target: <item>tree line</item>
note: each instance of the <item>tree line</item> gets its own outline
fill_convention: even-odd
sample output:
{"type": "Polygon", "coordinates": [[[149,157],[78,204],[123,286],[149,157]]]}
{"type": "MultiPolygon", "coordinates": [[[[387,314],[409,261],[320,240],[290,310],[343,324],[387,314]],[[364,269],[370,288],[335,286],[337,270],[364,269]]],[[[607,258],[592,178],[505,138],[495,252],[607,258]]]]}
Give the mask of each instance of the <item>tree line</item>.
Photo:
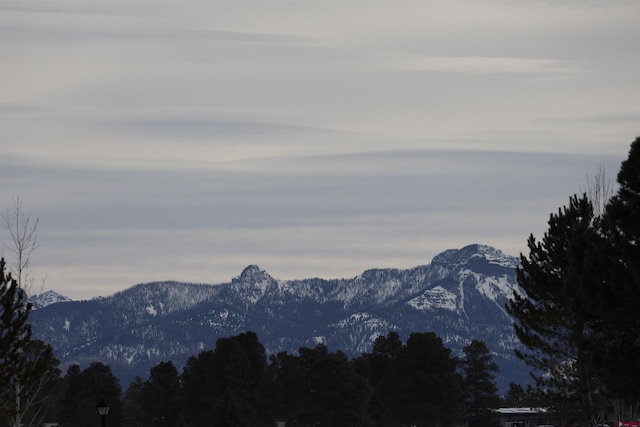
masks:
{"type": "MultiPolygon", "coordinates": [[[[22,422],[29,424],[34,419],[56,421],[65,427],[97,426],[100,421],[95,405],[103,398],[109,405],[108,425],[112,427],[157,426],[273,426],[276,421],[285,421],[287,426],[391,426],[412,425],[423,426],[452,425],[472,415],[478,427],[491,425],[488,408],[495,407],[499,401],[493,375],[498,370],[485,343],[476,340],[465,346],[462,358],[455,358],[435,333],[412,333],[404,344],[395,331],[377,338],[371,352],[349,360],[342,351],[331,352],[323,343],[311,348],[300,348],[296,355],[284,351],[268,357],[255,332],[246,332],[235,336],[218,339],[215,348],[190,357],[180,373],[172,361],[162,362],[151,368],[147,378],[136,377],[124,391],[108,365],[96,361],[83,370],[77,365],[70,366],[62,378],[55,361],[49,368],[59,376],[50,377],[50,391],[37,409],[45,412],[36,415],[34,406],[22,416],[22,422]]],[[[10,417],[11,406],[4,405],[0,425],[12,425],[10,417]]]]}
{"type": "MultiPolygon", "coordinates": [[[[0,259],[0,426],[27,424],[52,415],[66,426],[95,425],[97,399],[108,399],[112,408],[109,417],[111,426],[148,425],[186,426],[271,425],[274,420],[287,421],[287,425],[370,426],[447,426],[466,418],[480,427],[492,423],[487,411],[497,403],[493,375],[497,369],[484,342],[473,341],[465,347],[462,358],[456,359],[433,332],[413,334],[403,343],[393,331],[376,339],[372,351],[350,361],[342,351],[331,352],[322,343],[313,348],[300,348],[297,354],[281,353],[267,357],[254,332],[218,340],[216,348],[191,357],[180,374],[170,360],[152,368],[147,379],[136,378],[124,392],[108,366],[97,362],[83,370],[72,365],[63,378],[50,345],[32,340],[28,316],[30,309],[25,292],[0,259]]],[[[515,293],[505,309],[513,316],[515,332],[526,349],[515,354],[529,365],[534,384],[528,386],[512,385],[509,396],[513,403],[541,406],[566,415],[575,425],[596,425],[604,422],[603,415],[612,414],[618,421],[640,417],[640,318],[637,313],[640,300],[640,138],[636,138],[617,176],[618,190],[612,197],[602,197],[604,187],[570,197],[568,204],[549,216],[549,229],[539,241],[532,234],[528,241],[529,255],[522,255],[517,277],[522,293],[515,293]]],[[[23,244],[16,244],[17,254],[30,255],[35,245],[34,233],[17,233],[23,244]]],[[[18,257],[17,278],[25,277],[24,258],[18,257]]],[[[35,228],[24,222],[27,231],[35,228]]],[[[20,203],[15,218],[19,220],[20,203]]]]}

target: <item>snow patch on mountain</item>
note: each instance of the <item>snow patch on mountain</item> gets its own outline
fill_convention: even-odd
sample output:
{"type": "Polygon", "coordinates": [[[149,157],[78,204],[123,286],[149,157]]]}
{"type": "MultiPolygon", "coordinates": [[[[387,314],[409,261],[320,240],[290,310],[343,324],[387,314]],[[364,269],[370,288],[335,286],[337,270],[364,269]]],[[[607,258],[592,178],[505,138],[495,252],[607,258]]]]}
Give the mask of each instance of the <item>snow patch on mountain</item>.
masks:
{"type": "Polygon", "coordinates": [[[335,324],[331,325],[334,326],[340,327],[342,328],[346,326],[355,324],[360,323],[369,319],[372,317],[370,314],[363,312],[354,313],[347,318],[341,320],[335,324]]]}
{"type": "Polygon", "coordinates": [[[262,280],[262,281],[254,283],[254,287],[257,291],[255,294],[249,297],[250,302],[254,304],[260,299],[263,297],[270,283],[268,280],[262,280]]]}
{"type": "Polygon", "coordinates": [[[468,318],[468,316],[465,311],[465,287],[464,289],[465,280],[461,278],[458,282],[458,291],[460,296],[460,300],[458,305],[459,311],[463,312],[466,318],[468,318]]]}
{"type": "Polygon", "coordinates": [[[441,286],[437,286],[428,290],[427,290],[421,295],[408,301],[407,304],[416,309],[422,311],[434,309],[443,309],[451,311],[456,311],[457,307],[457,296],[453,293],[445,289],[441,286]]]}
{"type": "Polygon", "coordinates": [[[367,312],[357,312],[335,323],[329,325],[329,327],[341,329],[361,325],[367,326],[373,329],[393,329],[394,327],[391,323],[382,318],[377,317],[367,312]]]}
{"type": "Polygon", "coordinates": [[[326,337],[324,336],[315,336],[311,338],[316,345],[321,344],[325,344],[326,342],[326,337]]]}
{"type": "Polygon", "coordinates": [[[276,286],[278,291],[287,293],[291,291],[291,286],[288,280],[277,280],[277,286],[276,286]]]}
{"type": "Polygon", "coordinates": [[[140,284],[126,290],[119,292],[108,298],[100,297],[92,301],[101,301],[110,306],[114,305],[113,309],[122,313],[123,317],[130,316],[130,322],[137,322],[141,310],[147,320],[149,315],[159,317],[166,316],[176,312],[187,310],[212,298],[221,291],[219,286],[202,284],[171,282],[153,282],[144,284],[140,284]]]}
{"type": "Polygon", "coordinates": [[[491,264],[498,265],[502,267],[509,268],[515,268],[518,263],[517,259],[514,257],[505,255],[503,252],[495,248],[485,245],[477,245],[478,253],[473,256],[476,257],[482,257],[487,260],[491,264]]]}
{"type": "Polygon", "coordinates": [[[506,275],[496,277],[490,276],[486,276],[476,273],[469,272],[475,279],[477,284],[476,289],[483,295],[495,302],[502,298],[510,298],[513,291],[513,286],[506,275]]]}

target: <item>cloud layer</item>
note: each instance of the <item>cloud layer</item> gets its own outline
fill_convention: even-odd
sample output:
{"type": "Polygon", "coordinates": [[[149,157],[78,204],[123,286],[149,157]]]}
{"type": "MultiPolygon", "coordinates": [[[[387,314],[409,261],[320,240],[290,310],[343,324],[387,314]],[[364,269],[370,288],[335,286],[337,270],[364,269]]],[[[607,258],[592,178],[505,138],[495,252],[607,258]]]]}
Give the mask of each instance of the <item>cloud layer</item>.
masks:
{"type": "Polygon", "coordinates": [[[475,242],[489,243],[515,255],[524,250],[528,233],[542,234],[547,218],[586,182],[585,175],[603,163],[613,178],[639,128],[638,6],[635,1],[555,2],[279,2],[254,0],[245,2],[109,2],[1,2],[0,139],[1,208],[5,210],[16,192],[41,223],[41,244],[33,259],[35,276],[48,276],[46,285],[77,299],[108,294],[139,282],[169,279],[209,282],[227,281],[249,263],[258,263],[278,278],[351,276],[371,267],[408,267],[425,262],[442,250],[475,242]]]}

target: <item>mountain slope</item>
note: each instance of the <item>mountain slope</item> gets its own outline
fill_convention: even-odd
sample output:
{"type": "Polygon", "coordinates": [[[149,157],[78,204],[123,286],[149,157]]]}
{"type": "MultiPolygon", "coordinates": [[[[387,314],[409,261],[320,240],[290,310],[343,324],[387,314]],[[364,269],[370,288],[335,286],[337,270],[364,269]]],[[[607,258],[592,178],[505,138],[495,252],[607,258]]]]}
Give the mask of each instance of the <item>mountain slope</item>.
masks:
{"type": "Polygon", "coordinates": [[[448,250],[436,256],[430,264],[404,270],[392,269],[369,270],[354,278],[327,280],[317,278],[285,281],[275,279],[257,266],[251,265],[229,283],[214,286],[169,282],[141,284],[111,296],[88,301],[57,303],[33,312],[34,334],[52,344],[63,364],[78,363],[84,365],[96,360],[107,362],[126,384],[136,374],[146,378],[148,368],[164,360],[172,360],[180,368],[189,356],[214,347],[217,339],[249,330],[255,331],[268,352],[295,351],[301,346],[312,347],[322,341],[334,350],[340,349],[353,356],[369,351],[375,338],[394,330],[405,340],[411,332],[435,331],[455,353],[473,339],[484,340],[503,369],[501,381],[521,381],[525,370],[512,354],[518,343],[504,305],[517,288],[515,275],[516,259],[488,246],[471,245],[458,250],[448,250]]]}

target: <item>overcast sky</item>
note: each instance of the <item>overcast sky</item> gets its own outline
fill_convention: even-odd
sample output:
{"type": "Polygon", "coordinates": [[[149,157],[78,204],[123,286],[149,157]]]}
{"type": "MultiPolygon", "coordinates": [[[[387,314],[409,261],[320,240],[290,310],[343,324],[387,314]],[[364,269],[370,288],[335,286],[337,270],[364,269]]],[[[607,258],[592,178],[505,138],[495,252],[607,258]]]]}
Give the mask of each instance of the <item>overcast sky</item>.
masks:
{"type": "MultiPolygon", "coordinates": [[[[352,277],[369,268],[406,268],[428,263],[439,252],[473,243],[487,243],[513,256],[525,251],[528,234],[543,236],[549,216],[586,185],[586,177],[602,165],[613,179],[640,129],[640,3],[636,1],[303,1],[0,1],[0,175],[2,212],[11,207],[11,195],[20,194],[24,209],[40,219],[39,247],[31,258],[35,281],[77,300],[111,294],[138,283],[162,280],[227,283],[249,264],[257,264],[278,279],[352,277]]],[[[2,246],[10,244],[2,229],[2,246]]]]}

